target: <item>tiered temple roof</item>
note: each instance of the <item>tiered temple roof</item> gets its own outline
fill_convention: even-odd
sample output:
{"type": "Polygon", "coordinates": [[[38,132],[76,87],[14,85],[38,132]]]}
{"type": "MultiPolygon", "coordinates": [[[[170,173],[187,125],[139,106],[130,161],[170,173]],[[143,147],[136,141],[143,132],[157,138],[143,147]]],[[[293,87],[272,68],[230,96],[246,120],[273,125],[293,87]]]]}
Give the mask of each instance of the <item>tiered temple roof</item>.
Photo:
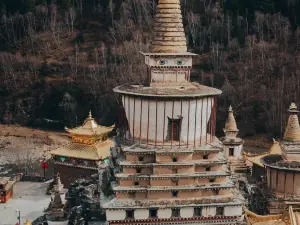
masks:
{"type": "Polygon", "coordinates": [[[93,119],[92,115],[90,110],[89,113],[88,117],[84,122],[82,126],[77,127],[70,129],[66,127],[66,131],[70,133],[72,136],[73,138],[73,135],[78,136],[76,135],[85,136],[96,136],[97,139],[100,138],[110,132],[111,132],[114,127],[115,126],[107,127],[99,125],[98,125],[94,118],[93,119]]]}
{"type": "Polygon", "coordinates": [[[81,159],[93,160],[97,161],[102,160],[110,156],[110,149],[113,145],[112,141],[107,139],[108,133],[112,131],[114,127],[113,126],[109,127],[98,125],[94,118],[92,116],[90,111],[88,118],[84,121],[83,125],[72,129],[66,128],[66,131],[70,133],[72,138],[72,142],[66,145],[53,150],[50,153],[55,156],[61,156],[74,158],[81,159]]]}

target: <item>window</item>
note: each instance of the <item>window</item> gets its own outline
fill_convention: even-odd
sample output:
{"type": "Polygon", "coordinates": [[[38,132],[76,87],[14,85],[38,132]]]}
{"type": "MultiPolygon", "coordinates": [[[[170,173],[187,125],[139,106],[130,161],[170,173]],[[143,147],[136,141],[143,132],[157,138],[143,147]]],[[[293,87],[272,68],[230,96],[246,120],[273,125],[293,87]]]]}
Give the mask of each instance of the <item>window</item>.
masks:
{"type": "Polygon", "coordinates": [[[134,211],[132,210],[126,210],[126,219],[134,219],[134,211]]]}
{"type": "Polygon", "coordinates": [[[128,194],[129,198],[135,198],[136,196],[136,192],[129,192],[128,194]]]}
{"type": "Polygon", "coordinates": [[[166,139],[168,140],[179,141],[180,137],[181,129],[181,124],[182,118],[178,119],[170,119],[168,116],[168,128],[167,137],[166,139]]]}
{"type": "Polygon", "coordinates": [[[179,59],[181,60],[176,60],[176,64],[179,65],[184,65],[184,60],[179,59]]]}
{"type": "Polygon", "coordinates": [[[138,186],[139,184],[138,180],[137,182],[136,180],[134,183],[135,186],[138,186]]]}
{"type": "Polygon", "coordinates": [[[177,209],[172,209],[172,213],[171,217],[179,217],[180,215],[180,209],[179,209],[175,208],[177,209]]]}
{"type": "Polygon", "coordinates": [[[206,155],[203,155],[203,159],[208,159],[208,154],[204,154],[206,155]]]}
{"type": "Polygon", "coordinates": [[[156,218],[157,216],[157,209],[150,209],[149,212],[151,218],[156,218]]]}
{"type": "Polygon", "coordinates": [[[194,208],[194,216],[201,216],[202,214],[202,208],[194,208]]]}
{"type": "Polygon", "coordinates": [[[210,183],[215,182],[216,179],[214,178],[210,178],[209,181],[210,183]]]}
{"type": "Polygon", "coordinates": [[[177,162],[177,158],[175,157],[173,157],[172,160],[173,162],[177,162]]]}
{"type": "Polygon", "coordinates": [[[160,60],[158,61],[159,65],[167,65],[168,63],[168,61],[166,60],[160,60]]]}
{"type": "Polygon", "coordinates": [[[224,208],[222,207],[217,207],[216,211],[216,215],[219,216],[223,216],[224,210],[224,208]]]}
{"type": "Polygon", "coordinates": [[[211,171],[211,167],[206,167],[205,170],[207,171],[211,171]]]}
{"type": "Polygon", "coordinates": [[[229,156],[234,156],[234,148],[229,148],[229,156]]]}
{"type": "Polygon", "coordinates": [[[136,173],[141,173],[141,168],[136,168],[136,173]]]}
{"type": "Polygon", "coordinates": [[[178,169],[172,169],[172,172],[173,174],[177,174],[178,173],[178,169]]]}
{"type": "Polygon", "coordinates": [[[138,157],[138,161],[144,161],[144,157],[138,157]]]}
{"type": "Polygon", "coordinates": [[[177,197],[178,195],[178,191],[172,191],[172,195],[173,197],[177,197]]]}
{"type": "Polygon", "coordinates": [[[219,190],[212,190],[214,196],[215,195],[219,195],[219,190]]]}

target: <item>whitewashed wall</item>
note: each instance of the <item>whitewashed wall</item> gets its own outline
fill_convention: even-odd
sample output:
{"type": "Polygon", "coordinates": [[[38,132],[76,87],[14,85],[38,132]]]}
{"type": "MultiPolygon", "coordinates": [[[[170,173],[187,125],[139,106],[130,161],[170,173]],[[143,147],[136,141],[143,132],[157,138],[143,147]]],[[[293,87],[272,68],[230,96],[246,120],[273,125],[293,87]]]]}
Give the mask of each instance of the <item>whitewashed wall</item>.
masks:
{"type": "Polygon", "coordinates": [[[181,208],[180,211],[180,216],[183,218],[190,218],[194,216],[194,208],[192,207],[188,207],[186,208],[181,208]]]}
{"type": "MultiPolygon", "coordinates": [[[[148,113],[148,107],[149,109],[149,123],[148,140],[154,142],[155,140],[162,143],[167,136],[168,126],[168,116],[171,120],[172,116],[173,100],[166,101],[164,106],[164,101],[135,98],[134,96],[127,96],[123,95],[122,100],[125,110],[127,119],[129,123],[130,131],[131,135],[137,140],[141,137],[142,141],[147,139],[148,113]],[[164,107],[165,109],[165,117],[164,114],[164,107]],[[156,116],[156,109],[157,111],[157,119],[156,116]],[[139,128],[141,123],[141,129],[139,128]],[[142,106],[142,112],[141,109],[141,104],[142,106]]],[[[188,140],[191,145],[194,141],[194,137],[196,137],[196,141],[200,141],[200,131],[203,138],[206,134],[207,126],[213,106],[213,96],[196,99],[182,101],[182,108],[180,100],[174,100],[174,104],[173,119],[179,119],[181,115],[181,107],[182,109],[181,140],[185,142],[188,140]]]]}
{"type": "MultiPolygon", "coordinates": [[[[63,193],[61,194],[60,194],[63,205],[64,204],[66,203],[65,195],[67,194],[63,193]]],[[[55,195],[54,193],[50,195],[52,196],[51,197],[54,199],[55,195]]]]}
{"type": "Polygon", "coordinates": [[[243,212],[242,211],[242,206],[227,206],[225,207],[224,208],[224,216],[242,216],[243,212]]]}
{"type": "Polygon", "coordinates": [[[230,160],[233,159],[242,159],[243,157],[243,144],[239,144],[241,145],[224,145],[224,156],[230,160]],[[229,156],[229,148],[234,148],[234,154],[233,156],[229,156]]]}
{"type": "Polygon", "coordinates": [[[124,210],[106,210],[106,217],[108,221],[115,220],[125,220],[126,216],[126,211],[124,210]]]}
{"type": "Polygon", "coordinates": [[[48,221],[50,220],[47,221],[48,225],[68,225],[69,220],[61,221],[48,221]]]}
{"type": "Polygon", "coordinates": [[[135,219],[148,219],[149,217],[149,210],[147,209],[137,209],[134,211],[134,215],[135,219]]]}
{"type": "Polygon", "coordinates": [[[164,209],[159,209],[157,213],[157,217],[161,219],[164,219],[171,218],[172,214],[172,210],[168,208],[164,209]]]}
{"type": "Polygon", "coordinates": [[[202,213],[203,217],[209,217],[216,216],[216,207],[205,207],[202,209],[202,213]]]}

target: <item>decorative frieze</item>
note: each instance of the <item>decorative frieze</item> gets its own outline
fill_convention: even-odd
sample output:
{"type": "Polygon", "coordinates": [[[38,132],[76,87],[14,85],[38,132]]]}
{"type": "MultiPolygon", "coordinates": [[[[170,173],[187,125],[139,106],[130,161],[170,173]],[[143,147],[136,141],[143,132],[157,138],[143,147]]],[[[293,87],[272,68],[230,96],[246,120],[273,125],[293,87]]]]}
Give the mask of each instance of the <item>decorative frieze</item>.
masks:
{"type": "Polygon", "coordinates": [[[228,189],[233,188],[235,187],[233,183],[232,184],[228,183],[229,184],[225,184],[221,183],[223,184],[216,184],[208,185],[202,184],[204,185],[190,186],[164,186],[160,187],[158,186],[154,187],[150,186],[149,187],[135,186],[129,186],[125,187],[119,186],[113,188],[114,191],[121,192],[161,192],[180,191],[189,192],[197,190],[213,190],[228,189]]]}

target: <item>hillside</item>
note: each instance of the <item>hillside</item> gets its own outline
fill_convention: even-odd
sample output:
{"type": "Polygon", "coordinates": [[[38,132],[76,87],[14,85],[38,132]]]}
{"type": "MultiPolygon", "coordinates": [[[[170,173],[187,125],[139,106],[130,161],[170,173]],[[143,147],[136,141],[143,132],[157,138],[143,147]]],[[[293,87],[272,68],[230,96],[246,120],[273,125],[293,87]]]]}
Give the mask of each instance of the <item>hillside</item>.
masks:
{"type": "MultiPolygon", "coordinates": [[[[111,88],[120,84],[143,83],[146,73],[146,68],[143,64],[144,60],[138,51],[147,51],[150,44],[153,17],[156,1],[150,0],[92,0],[71,1],[65,0],[51,1],[41,0],[37,1],[29,0],[14,4],[10,1],[5,0],[0,9],[0,96],[0,122],[10,124],[17,124],[50,129],[62,129],[64,125],[73,126],[83,121],[90,108],[100,124],[111,125],[115,121],[117,114],[117,104],[111,88]]],[[[184,0],[182,4],[185,28],[190,51],[200,54],[194,64],[193,79],[210,86],[220,88],[223,92],[218,102],[218,129],[221,134],[228,105],[233,104],[242,135],[253,135],[259,133],[277,137],[282,135],[286,121],[286,110],[291,100],[300,105],[300,96],[299,92],[300,76],[299,66],[300,60],[298,51],[300,42],[299,13],[299,1],[267,0],[228,1],[216,0],[206,1],[184,0]]]]}

